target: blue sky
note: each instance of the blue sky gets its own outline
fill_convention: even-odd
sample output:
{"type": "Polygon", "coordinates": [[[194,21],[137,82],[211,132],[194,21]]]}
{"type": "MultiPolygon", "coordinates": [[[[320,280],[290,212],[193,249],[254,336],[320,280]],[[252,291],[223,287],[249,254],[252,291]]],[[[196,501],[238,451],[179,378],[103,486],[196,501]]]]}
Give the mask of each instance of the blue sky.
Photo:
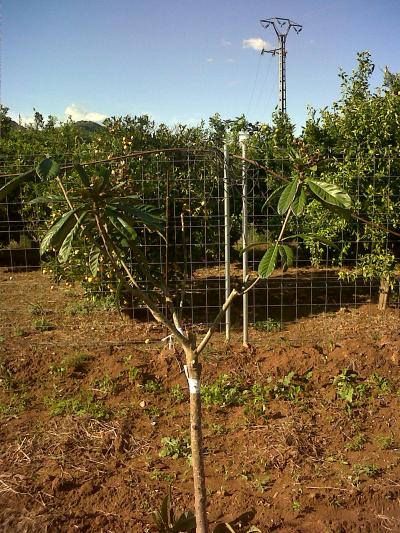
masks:
{"type": "Polygon", "coordinates": [[[217,112],[224,118],[233,118],[244,113],[250,121],[269,122],[278,100],[278,59],[270,54],[261,55],[254,47],[260,38],[274,48],[277,40],[272,29],[265,30],[258,21],[272,17],[285,17],[303,25],[302,33],[289,32],[287,43],[287,111],[299,130],[305,121],[309,104],[318,109],[330,105],[339,95],[339,66],[351,72],[358,51],[369,50],[376,67],[372,85],[380,85],[384,66],[395,72],[400,71],[400,0],[78,0],[1,0],[1,103],[10,108],[10,114],[16,118],[20,115],[26,120],[33,115],[33,107],[46,116],[52,114],[63,120],[69,115],[76,119],[100,120],[105,116],[148,113],[156,122],[195,124],[217,112]]]}

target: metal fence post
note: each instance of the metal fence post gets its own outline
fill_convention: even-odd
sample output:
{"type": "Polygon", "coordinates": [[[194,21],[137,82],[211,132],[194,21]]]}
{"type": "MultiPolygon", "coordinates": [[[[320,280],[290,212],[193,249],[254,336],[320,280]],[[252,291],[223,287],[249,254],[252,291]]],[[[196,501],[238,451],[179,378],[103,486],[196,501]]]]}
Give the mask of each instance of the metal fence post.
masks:
{"type": "MultiPolygon", "coordinates": [[[[247,282],[248,270],[248,253],[246,249],[248,245],[248,194],[247,171],[245,160],[246,156],[246,141],[248,137],[248,132],[239,132],[239,141],[242,151],[242,231],[242,245],[243,253],[242,257],[243,263],[243,282],[247,282]]],[[[243,295],[243,346],[248,348],[248,293],[243,295]]]]}
{"type": "MultiPolygon", "coordinates": [[[[231,227],[230,220],[229,175],[229,171],[228,167],[229,163],[228,147],[226,141],[224,144],[224,176],[223,181],[224,187],[224,236],[225,258],[225,300],[228,298],[231,290],[230,277],[230,225],[231,227]]],[[[225,319],[226,323],[225,331],[226,333],[226,341],[230,342],[231,318],[230,306],[226,311],[225,319]]]]}

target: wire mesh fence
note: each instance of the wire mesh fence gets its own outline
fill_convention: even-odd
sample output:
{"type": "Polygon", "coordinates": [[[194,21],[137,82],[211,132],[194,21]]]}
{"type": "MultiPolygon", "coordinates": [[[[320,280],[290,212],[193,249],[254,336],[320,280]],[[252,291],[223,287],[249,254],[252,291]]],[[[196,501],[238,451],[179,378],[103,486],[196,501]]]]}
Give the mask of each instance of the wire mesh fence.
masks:
{"type": "MultiPolygon", "coordinates": [[[[123,184],[129,192],[137,195],[143,203],[155,206],[162,212],[165,220],[165,238],[148,231],[141,232],[141,247],[150,269],[157,273],[172,290],[184,319],[189,324],[201,327],[210,324],[225,300],[228,287],[241,284],[244,276],[243,246],[253,245],[246,254],[248,273],[255,276],[258,264],[268,245],[279,233],[281,219],[273,205],[265,202],[277,185],[276,181],[261,164],[230,156],[224,159],[224,154],[215,150],[177,149],[123,157],[108,161],[104,158],[116,185],[123,184]],[[225,229],[229,220],[229,234],[225,229]]],[[[372,234],[361,239],[364,222],[358,220],[353,223],[351,235],[339,230],[335,242],[339,250],[345,246],[348,253],[339,266],[340,253],[328,247],[299,246],[295,238],[292,243],[295,252],[294,265],[285,272],[278,269],[269,279],[260,281],[248,295],[248,312],[238,299],[228,317],[234,326],[240,324],[247,311],[250,323],[269,328],[304,317],[377,301],[380,284],[379,277],[363,276],[360,267],[374,244],[372,234]],[[343,270],[354,275],[345,277],[343,270]]],[[[38,245],[40,237],[57,210],[57,206],[31,206],[28,201],[43,191],[37,183],[22,190],[18,196],[8,198],[0,206],[0,265],[12,270],[41,268],[38,245]]],[[[61,268],[53,258],[46,257],[55,278],[71,280],[83,277],[85,289],[92,295],[114,294],[117,290],[115,278],[105,268],[94,281],[84,265],[84,258],[88,253],[88,244],[84,241],[69,274],[65,267],[61,268]]],[[[356,192],[353,202],[358,206],[366,192],[364,182],[374,185],[376,179],[385,180],[387,187],[399,180],[398,171],[399,162],[376,157],[372,173],[356,180],[356,192]]],[[[35,156],[29,155],[17,161],[5,158],[1,162],[0,186],[12,179],[12,175],[31,169],[35,156]]],[[[151,319],[141,303],[123,294],[123,308],[136,319],[151,319]]],[[[397,239],[388,233],[382,238],[382,231],[391,224],[388,211],[387,221],[379,219],[381,247],[397,254],[397,239]]],[[[307,231],[317,232],[321,221],[320,212],[308,214],[307,231]]],[[[303,233],[305,220],[301,217],[293,220],[290,230],[292,234],[303,233]]],[[[397,279],[391,292],[391,305],[400,306],[400,289],[397,279]]],[[[74,183],[69,170],[61,177],[66,190],[73,189],[74,183]]],[[[386,188],[372,199],[382,212],[386,188]]],[[[287,160],[268,162],[272,167],[285,173],[287,160]]],[[[397,196],[390,199],[391,206],[400,200],[397,196]]]]}

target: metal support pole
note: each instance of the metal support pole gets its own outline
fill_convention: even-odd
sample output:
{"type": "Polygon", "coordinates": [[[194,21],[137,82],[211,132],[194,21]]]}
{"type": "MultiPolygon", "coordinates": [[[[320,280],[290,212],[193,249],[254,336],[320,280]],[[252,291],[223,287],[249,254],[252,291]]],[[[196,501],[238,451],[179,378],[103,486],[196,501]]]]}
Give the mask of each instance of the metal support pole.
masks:
{"type": "Polygon", "coordinates": [[[283,115],[287,113],[286,106],[286,43],[287,35],[292,27],[297,34],[302,31],[302,25],[301,25],[286,18],[278,17],[271,17],[273,18],[261,20],[261,25],[265,28],[272,26],[278,38],[278,48],[272,49],[263,49],[261,53],[270,53],[274,55],[278,54],[279,58],[279,109],[281,114],[283,115]]]}
{"type": "MultiPolygon", "coordinates": [[[[227,300],[231,291],[230,276],[230,205],[229,192],[228,149],[226,141],[224,144],[224,176],[223,180],[224,190],[224,235],[225,257],[225,300],[227,300]]],[[[226,341],[230,342],[231,316],[231,312],[230,307],[227,308],[225,317],[226,321],[226,325],[225,329],[226,333],[226,341]]]]}
{"type": "MultiPolygon", "coordinates": [[[[241,132],[239,135],[239,141],[242,151],[242,156],[243,160],[242,163],[242,244],[243,252],[242,256],[243,282],[247,282],[248,270],[248,251],[246,250],[248,245],[248,192],[247,173],[246,164],[244,160],[246,157],[246,141],[248,137],[248,132],[241,132]]],[[[248,348],[248,293],[243,294],[243,346],[248,348]]]]}
{"type": "Polygon", "coordinates": [[[279,108],[282,115],[286,114],[287,111],[286,106],[286,35],[279,35],[279,89],[279,108]]]}

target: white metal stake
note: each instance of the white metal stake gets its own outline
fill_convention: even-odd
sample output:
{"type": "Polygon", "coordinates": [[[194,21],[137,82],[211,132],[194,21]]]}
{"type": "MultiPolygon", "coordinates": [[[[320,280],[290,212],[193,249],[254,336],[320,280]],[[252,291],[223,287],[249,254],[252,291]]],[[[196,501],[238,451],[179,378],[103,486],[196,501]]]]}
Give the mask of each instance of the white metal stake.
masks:
{"type": "MultiPolygon", "coordinates": [[[[226,141],[224,144],[224,177],[223,181],[224,185],[224,218],[225,262],[225,300],[227,300],[231,291],[230,282],[230,216],[229,185],[228,162],[228,147],[226,141]]],[[[231,316],[230,307],[227,308],[225,317],[226,321],[226,325],[225,329],[226,335],[226,341],[230,342],[231,316]]]]}
{"type": "MultiPolygon", "coordinates": [[[[242,257],[243,261],[243,282],[247,282],[248,268],[248,251],[246,250],[248,245],[248,202],[247,198],[248,194],[247,173],[246,165],[244,160],[246,157],[246,141],[248,137],[248,132],[239,132],[239,142],[242,149],[242,228],[242,243],[243,253],[242,257]]],[[[243,294],[243,346],[248,348],[248,293],[243,294]]]]}

